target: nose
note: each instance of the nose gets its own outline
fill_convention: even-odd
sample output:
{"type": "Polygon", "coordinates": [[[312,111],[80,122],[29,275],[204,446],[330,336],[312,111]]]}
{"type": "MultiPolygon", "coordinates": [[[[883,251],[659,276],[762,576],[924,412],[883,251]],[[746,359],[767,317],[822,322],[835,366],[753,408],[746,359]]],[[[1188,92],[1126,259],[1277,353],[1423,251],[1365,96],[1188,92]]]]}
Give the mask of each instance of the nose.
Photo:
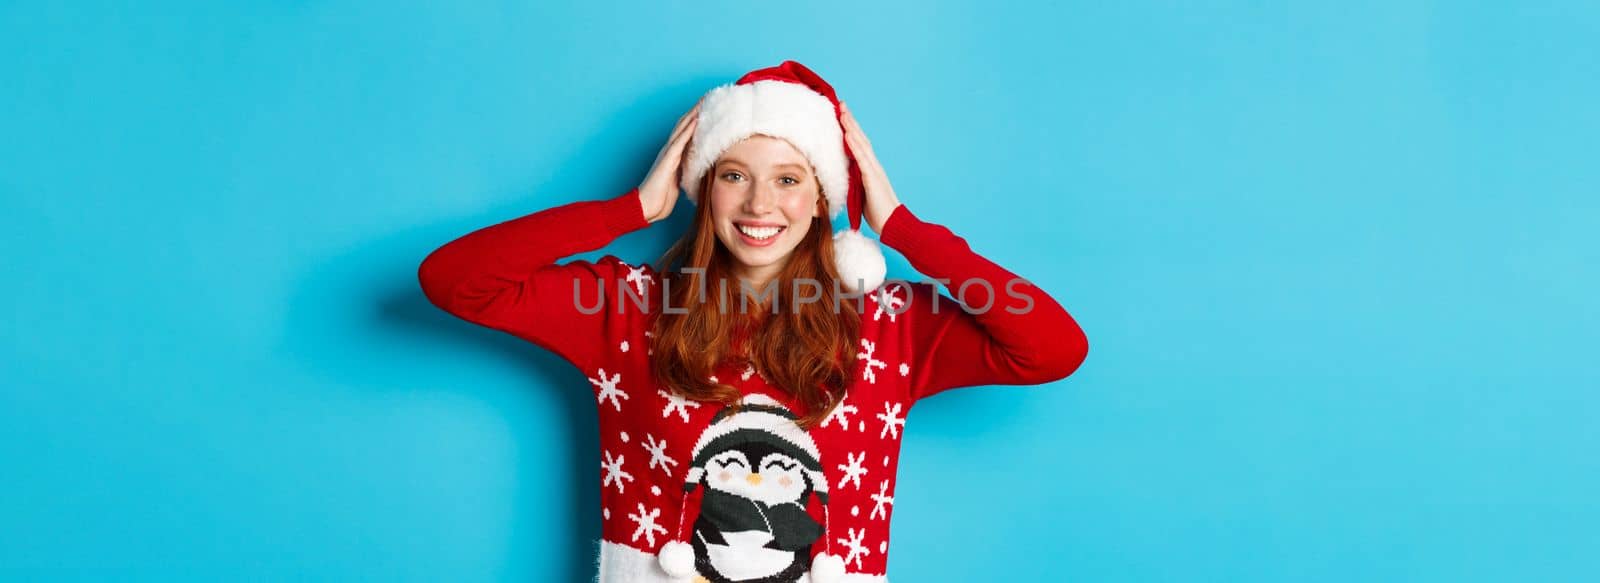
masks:
{"type": "Polygon", "coordinates": [[[757,184],[751,188],[750,193],[745,202],[745,210],[749,215],[762,216],[776,208],[778,193],[769,185],[757,184]]]}
{"type": "Polygon", "coordinates": [[[757,473],[752,473],[746,476],[747,481],[752,485],[759,486],[762,481],[761,475],[757,473]]]}

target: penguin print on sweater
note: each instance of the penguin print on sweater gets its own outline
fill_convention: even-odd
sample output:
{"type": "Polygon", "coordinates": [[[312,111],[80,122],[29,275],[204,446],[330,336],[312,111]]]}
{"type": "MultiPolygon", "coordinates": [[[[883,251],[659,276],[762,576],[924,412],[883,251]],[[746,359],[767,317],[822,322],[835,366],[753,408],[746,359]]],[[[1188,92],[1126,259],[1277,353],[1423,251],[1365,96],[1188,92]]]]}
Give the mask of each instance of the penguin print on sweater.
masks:
{"type": "Polygon", "coordinates": [[[826,530],[807,510],[814,496],[826,512],[827,483],[816,444],[794,421],[797,416],[769,396],[754,394],[743,397],[738,413],[730,407],[718,412],[696,442],[685,488],[686,493],[702,488],[702,499],[691,537],[697,573],[711,583],[794,583],[810,566],[812,547],[826,530]]]}

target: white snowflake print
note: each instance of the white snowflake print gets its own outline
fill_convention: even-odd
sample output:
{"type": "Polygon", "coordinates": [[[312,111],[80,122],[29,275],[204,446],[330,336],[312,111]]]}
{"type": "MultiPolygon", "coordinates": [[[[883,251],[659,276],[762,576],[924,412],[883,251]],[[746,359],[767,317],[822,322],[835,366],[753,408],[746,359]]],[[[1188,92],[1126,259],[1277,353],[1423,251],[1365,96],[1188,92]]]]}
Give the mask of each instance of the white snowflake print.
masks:
{"type": "Polygon", "coordinates": [[[667,445],[664,439],[658,442],[651,435],[647,434],[647,442],[644,446],[646,450],[650,453],[651,457],[648,463],[648,468],[653,469],[659,464],[664,472],[670,477],[672,475],[672,471],[669,465],[676,465],[678,462],[667,456],[664,452],[667,445]]]}
{"type": "Polygon", "coordinates": [[[599,378],[588,378],[590,382],[600,388],[597,397],[597,404],[603,404],[609,396],[617,411],[621,412],[621,406],[618,397],[625,399],[630,397],[616,386],[620,380],[620,373],[616,373],[608,379],[605,371],[602,367],[598,372],[599,378]]]}
{"type": "Polygon", "coordinates": [[[849,551],[843,562],[847,565],[853,561],[858,569],[862,568],[862,563],[861,558],[871,551],[861,544],[865,534],[865,529],[848,528],[848,533],[849,539],[841,538],[835,540],[841,544],[846,546],[849,551]]]}
{"type": "Polygon", "coordinates": [[[638,505],[638,513],[629,515],[630,519],[634,521],[638,526],[632,534],[630,541],[636,541],[641,535],[645,537],[647,546],[654,546],[654,535],[658,531],[662,534],[666,534],[666,529],[655,522],[661,513],[659,507],[647,510],[641,501],[638,505]]]}
{"type": "Polygon", "coordinates": [[[658,393],[669,401],[662,411],[662,417],[666,417],[670,415],[673,410],[677,410],[683,422],[687,423],[689,420],[689,413],[686,409],[691,407],[696,408],[701,406],[700,402],[693,401],[684,397],[669,393],[661,389],[657,389],[658,393]]]}
{"type": "Polygon", "coordinates": [[[836,422],[840,429],[844,430],[848,430],[849,420],[846,416],[859,410],[856,406],[845,404],[848,400],[849,396],[845,395],[820,425],[820,427],[827,428],[830,422],[836,422]]]}
{"type": "Polygon", "coordinates": [[[902,404],[885,402],[885,413],[876,414],[876,417],[884,422],[883,428],[880,432],[880,438],[889,435],[895,438],[899,438],[899,428],[903,426],[905,422],[904,418],[898,416],[902,408],[902,404]]]}
{"type": "Polygon", "coordinates": [[[613,458],[612,454],[608,450],[604,454],[606,461],[601,465],[605,472],[603,478],[602,489],[614,482],[616,485],[619,493],[624,492],[624,480],[630,481],[634,479],[630,474],[622,469],[623,461],[623,456],[619,455],[613,458]]]}
{"type": "Polygon", "coordinates": [[[765,371],[759,368],[755,367],[753,361],[747,361],[747,367],[741,375],[741,380],[748,380],[752,374],[759,376],[764,382],[771,383],[771,379],[766,375],[765,371]]]}
{"type": "Polygon", "coordinates": [[[880,514],[887,519],[887,510],[885,507],[893,504],[893,497],[887,495],[888,480],[884,480],[880,485],[880,488],[877,493],[869,497],[874,500],[874,506],[869,515],[869,519],[878,518],[880,514]]]}
{"type": "Polygon", "coordinates": [[[622,340],[619,346],[620,351],[624,353],[628,352],[630,348],[628,340],[622,340]]]}
{"type": "Polygon", "coordinates": [[[902,377],[908,376],[910,368],[907,363],[901,363],[898,368],[899,372],[902,377]]]}
{"type": "Polygon", "coordinates": [[[626,280],[634,285],[635,290],[640,297],[645,297],[646,289],[646,282],[650,281],[649,277],[646,273],[646,265],[641,264],[639,267],[630,267],[626,280]]]}
{"type": "Polygon", "coordinates": [[[869,295],[877,306],[872,320],[877,321],[883,316],[888,315],[890,322],[894,322],[896,315],[903,312],[902,308],[906,301],[897,295],[902,288],[898,286],[880,288],[879,293],[869,295]]]}
{"type": "Polygon", "coordinates": [[[653,333],[650,331],[645,331],[644,334],[646,336],[647,348],[647,355],[653,355],[653,343],[651,342],[653,339],[653,333]]]}
{"type": "Polygon", "coordinates": [[[887,363],[873,358],[874,353],[876,349],[876,343],[861,337],[860,342],[865,351],[855,355],[859,358],[865,358],[862,377],[870,383],[875,384],[876,375],[873,368],[887,369],[887,363]]]}
{"type": "Polygon", "coordinates": [[[846,483],[854,482],[856,488],[860,489],[860,480],[861,476],[867,473],[868,469],[862,466],[866,454],[864,451],[857,454],[846,453],[848,464],[839,464],[836,466],[847,474],[840,481],[837,488],[843,488],[846,483]]]}

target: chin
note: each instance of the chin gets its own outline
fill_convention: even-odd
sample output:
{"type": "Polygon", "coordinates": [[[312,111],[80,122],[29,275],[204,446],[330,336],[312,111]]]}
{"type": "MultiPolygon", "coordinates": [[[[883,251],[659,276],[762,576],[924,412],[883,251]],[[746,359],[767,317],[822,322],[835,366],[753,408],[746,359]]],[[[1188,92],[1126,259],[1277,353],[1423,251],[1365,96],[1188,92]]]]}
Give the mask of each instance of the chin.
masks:
{"type": "Polygon", "coordinates": [[[783,254],[775,252],[763,251],[758,253],[742,252],[733,252],[735,259],[745,266],[753,268],[764,268],[777,263],[782,258],[783,254]]]}
{"type": "Polygon", "coordinates": [[[735,260],[745,266],[756,268],[767,267],[780,262],[791,253],[797,245],[783,246],[781,242],[772,247],[755,249],[745,247],[737,240],[730,244],[724,239],[723,243],[735,260]]]}

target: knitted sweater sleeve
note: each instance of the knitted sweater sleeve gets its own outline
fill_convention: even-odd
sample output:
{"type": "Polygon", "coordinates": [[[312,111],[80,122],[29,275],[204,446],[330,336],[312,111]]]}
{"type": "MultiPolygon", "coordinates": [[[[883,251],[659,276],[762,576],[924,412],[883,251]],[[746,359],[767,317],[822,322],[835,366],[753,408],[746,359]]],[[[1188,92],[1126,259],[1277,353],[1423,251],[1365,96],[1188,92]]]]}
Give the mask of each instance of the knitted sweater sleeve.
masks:
{"type": "Polygon", "coordinates": [[[554,352],[582,370],[589,371],[603,350],[608,349],[607,336],[617,331],[627,296],[619,296],[617,286],[623,285],[631,268],[611,254],[595,262],[579,260],[556,264],[563,257],[604,247],[619,236],[648,226],[637,188],[610,199],[570,202],[482,228],[455,239],[431,252],[419,266],[418,279],[427,298],[436,306],[464,320],[512,334],[554,352]]]}
{"type": "Polygon", "coordinates": [[[1072,316],[1045,291],[974,252],[965,240],[941,225],[922,221],[902,203],[886,221],[879,241],[901,252],[917,271],[946,285],[964,300],[964,304],[941,293],[931,284],[914,284],[908,307],[912,355],[910,389],[913,401],[953,388],[970,386],[1040,384],[1062,379],[1074,373],[1087,356],[1087,338],[1072,316]]]}

